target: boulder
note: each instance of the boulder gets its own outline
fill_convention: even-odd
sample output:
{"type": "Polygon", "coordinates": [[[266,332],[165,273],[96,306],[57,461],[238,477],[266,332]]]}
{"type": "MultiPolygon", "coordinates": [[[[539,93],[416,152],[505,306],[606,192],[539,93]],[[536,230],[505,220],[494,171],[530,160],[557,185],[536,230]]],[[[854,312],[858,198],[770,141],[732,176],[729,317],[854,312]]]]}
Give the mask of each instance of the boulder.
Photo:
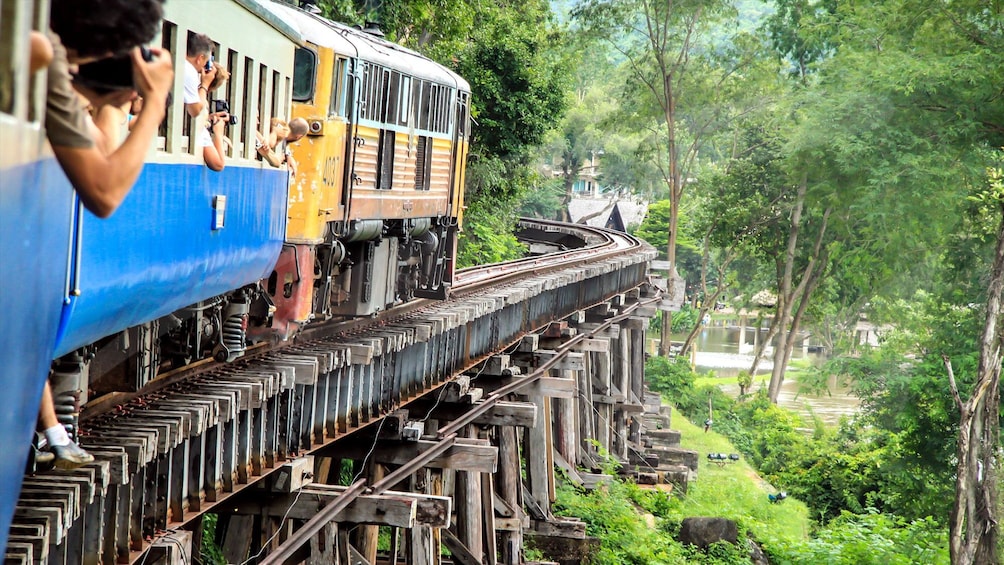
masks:
{"type": "Polygon", "coordinates": [[[724,518],[710,517],[692,517],[683,519],[678,537],[680,543],[695,545],[703,550],[713,543],[723,541],[735,544],[738,538],[738,530],[735,522],[724,518]]]}

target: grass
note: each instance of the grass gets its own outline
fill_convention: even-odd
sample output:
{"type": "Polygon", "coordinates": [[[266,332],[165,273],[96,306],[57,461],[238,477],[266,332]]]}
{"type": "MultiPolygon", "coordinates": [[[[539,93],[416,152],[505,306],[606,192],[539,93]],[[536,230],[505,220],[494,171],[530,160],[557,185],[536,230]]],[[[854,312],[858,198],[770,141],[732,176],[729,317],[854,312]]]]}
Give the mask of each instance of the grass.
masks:
{"type": "Polygon", "coordinates": [[[681,447],[699,452],[699,467],[696,480],[689,485],[680,511],[683,516],[714,516],[732,519],[748,529],[754,537],[763,542],[774,540],[798,541],[808,539],[810,524],[808,511],[804,503],[790,497],[780,503],[769,503],[767,493],[777,493],[776,489],[761,479],[745,460],[718,466],[707,459],[707,453],[738,453],[726,437],[712,431],[705,433],[702,427],[693,424],[674,409],[672,417],[672,428],[682,432],[681,447]]]}

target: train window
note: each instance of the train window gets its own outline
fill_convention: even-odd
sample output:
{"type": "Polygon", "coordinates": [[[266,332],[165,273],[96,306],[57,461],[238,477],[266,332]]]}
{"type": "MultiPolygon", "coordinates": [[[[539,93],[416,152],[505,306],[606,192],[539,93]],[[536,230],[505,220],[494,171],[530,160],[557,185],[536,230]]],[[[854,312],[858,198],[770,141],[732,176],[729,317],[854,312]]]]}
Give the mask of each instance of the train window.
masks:
{"type": "Polygon", "coordinates": [[[253,111],[252,96],[252,91],[254,83],[254,70],[255,66],[253,60],[245,56],[242,81],[243,86],[242,107],[242,112],[241,117],[242,123],[241,128],[246,134],[245,138],[246,142],[243,149],[245,158],[251,158],[254,153],[254,145],[252,138],[255,126],[252,122],[253,111]]]}
{"type": "Polygon", "coordinates": [[[291,77],[287,76],[284,79],[284,87],[282,93],[283,106],[282,110],[285,117],[291,119],[290,113],[291,85],[291,77]]]}
{"type": "Polygon", "coordinates": [[[427,81],[423,81],[421,91],[421,103],[419,117],[419,129],[426,130],[431,130],[432,99],[433,91],[433,85],[427,81]]]}
{"type": "Polygon", "coordinates": [[[395,146],[395,132],[390,130],[380,130],[379,148],[377,189],[384,190],[391,190],[393,181],[395,146]]]}
{"type": "Polygon", "coordinates": [[[410,124],[412,97],[412,78],[408,76],[400,76],[399,97],[397,105],[398,109],[398,125],[406,126],[410,124]]]}
{"type": "Polygon", "coordinates": [[[10,114],[14,112],[15,84],[17,78],[16,52],[24,37],[17,29],[18,7],[19,2],[15,0],[0,0],[0,112],[10,114]]]}
{"type": "Polygon", "coordinates": [[[415,182],[415,190],[429,190],[431,181],[431,167],[432,147],[431,138],[427,136],[418,136],[416,151],[415,182]]]}
{"type": "Polygon", "coordinates": [[[356,86],[357,92],[358,108],[359,113],[358,115],[359,119],[365,119],[368,117],[367,102],[369,97],[370,71],[370,65],[364,62],[360,62],[361,68],[358,72],[359,81],[356,86]]]}
{"type": "Polygon", "coordinates": [[[278,71],[272,71],[272,91],[271,110],[270,115],[273,117],[281,117],[286,120],[285,114],[279,111],[284,109],[279,106],[281,102],[281,92],[282,82],[280,74],[278,71]]]}
{"type": "Polygon", "coordinates": [[[293,91],[292,96],[293,100],[300,102],[305,102],[311,100],[314,94],[316,77],[316,68],[317,56],[315,52],[309,49],[303,48],[299,48],[295,50],[294,59],[293,91]]]}
{"type": "Polygon", "coordinates": [[[439,85],[434,85],[433,88],[432,111],[429,129],[435,132],[441,132],[442,110],[443,87],[439,85]]]}
{"type": "Polygon", "coordinates": [[[331,96],[329,104],[329,116],[344,115],[345,80],[347,63],[345,59],[337,59],[332,79],[331,96]]]}
{"type": "MultiPolygon", "coordinates": [[[[242,83],[240,75],[239,61],[240,55],[235,51],[228,48],[227,68],[230,72],[231,76],[227,83],[227,99],[231,108],[231,112],[235,115],[240,115],[243,111],[243,100],[240,95],[239,86],[242,83]]],[[[230,157],[239,157],[243,139],[243,124],[240,124],[236,127],[231,128],[230,134],[232,143],[228,145],[228,152],[230,157]]]]}
{"type": "Polygon", "coordinates": [[[382,98],[384,99],[384,109],[381,121],[388,124],[396,124],[398,93],[400,86],[400,80],[401,76],[399,72],[393,72],[389,70],[384,70],[385,94],[382,98]]]}
{"type": "Polygon", "coordinates": [[[259,69],[258,98],[256,127],[261,131],[268,132],[270,127],[269,120],[271,116],[266,116],[266,98],[268,91],[268,81],[269,75],[267,67],[263,64],[259,64],[259,69]]]}
{"type": "Polygon", "coordinates": [[[458,111],[459,116],[457,124],[458,130],[458,136],[461,138],[466,138],[469,127],[469,93],[463,92],[459,94],[458,111]]]}
{"type": "MultiPolygon", "coordinates": [[[[173,118],[176,104],[168,104],[164,119],[159,126],[157,143],[160,150],[168,150],[172,148],[165,140],[173,138],[173,118]]],[[[180,58],[175,53],[175,44],[177,33],[177,25],[165,19],[162,23],[161,36],[161,47],[171,53],[175,62],[180,58]]]]}
{"type": "Polygon", "coordinates": [[[374,65],[370,65],[368,69],[368,77],[369,81],[367,89],[367,119],[375,121],[381,120],[383,113],[383,96],[384,90],[383,86],[384,78],[384,71],[381,67],[374,65]]]}
{"type": "Polygon", "coordinates": [[[453,88],[450,88],[450,94],[447,98],[443,113],[446,114],[446,131],[448,132],[453,131],[453,119],[456,114],[454,114],[454,109],[456,105],[457,95],[453,88]]]}

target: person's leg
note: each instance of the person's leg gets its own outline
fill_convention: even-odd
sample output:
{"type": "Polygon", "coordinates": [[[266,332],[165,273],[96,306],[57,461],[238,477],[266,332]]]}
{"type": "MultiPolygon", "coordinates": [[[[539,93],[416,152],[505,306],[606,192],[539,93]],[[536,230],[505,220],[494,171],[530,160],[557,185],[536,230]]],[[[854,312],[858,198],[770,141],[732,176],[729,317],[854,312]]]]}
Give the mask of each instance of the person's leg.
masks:
{"type": "Polygon", "coordinates": [[[55,467],[62,469],[73,469],[89,463],[93,461],[93,457],[70,439],[65,427],[59,423],[55,410],[52,390],[47,380],[44,389],[39,412],[39,423],[45,436],[51,452],[56,456],[55,467]]]}

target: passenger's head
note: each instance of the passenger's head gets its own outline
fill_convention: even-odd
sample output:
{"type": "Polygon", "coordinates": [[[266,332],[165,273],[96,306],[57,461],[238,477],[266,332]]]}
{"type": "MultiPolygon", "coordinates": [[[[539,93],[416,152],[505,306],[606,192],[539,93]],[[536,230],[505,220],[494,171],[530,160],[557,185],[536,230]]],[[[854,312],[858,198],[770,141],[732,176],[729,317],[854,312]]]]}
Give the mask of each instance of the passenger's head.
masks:
{"type": "Polygon", "coordinates": [[[213,65],[217,72],[214,77],[208,88],[208,92],[212,92],[221,87],[231,76],[227,70],[223,68],[221,64],[214,62],[213,65]]]}
{"type": "Polygon", "coordinates": [[[60,38],[72,62],[125,54],[136,47],[150,42],[160,30],[163,16],[163,0],[51,0],[50,27],[60,38]]]}
{"type": "Polygon", "coordinates": [[[196,67],[201,69],[209,59],[212,53],[214,45],[211,39],[206,34],[189,34],[187,44],[187,57],[196,67]]]}
{"type": "Polygon", "coordinates": [[[298,117],[293,119],[288,123],[289,129],[289,134],[286,139],[287,143],[292,143],[298,141],[308,133],[309,126],[306,120],[298,117]]]}

